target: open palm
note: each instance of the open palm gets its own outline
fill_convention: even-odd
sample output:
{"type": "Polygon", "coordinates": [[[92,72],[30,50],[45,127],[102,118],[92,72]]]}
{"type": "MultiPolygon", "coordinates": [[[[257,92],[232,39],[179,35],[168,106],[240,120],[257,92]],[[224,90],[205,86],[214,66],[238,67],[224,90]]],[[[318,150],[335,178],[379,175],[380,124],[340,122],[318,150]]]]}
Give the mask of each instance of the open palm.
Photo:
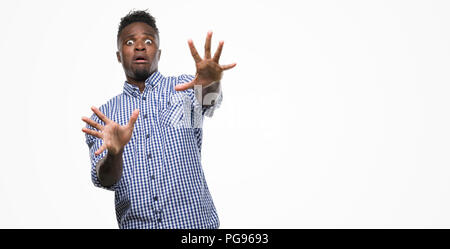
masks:
{"type": "Polygon", "coordinates": [[[122,151],[126,144],[130,141],[134,127],[134,125],[137,119],[139,114],[139,110],[134,110],[127,125],[122,126],[113,121],[108,118],[96,107],[91,107],[92,111],[104,122],[104,126],[86,117],[82,117],[82,120],[91,126],[97,129],[98,131],[91,129],[86,128],[82,128],[82,131],[90,135],[94,136],[103,140],[103,144],[95,153],[95,155],[100,155],[106,148],[111,155],[116,155],[122,151]]]}
{"type": "Polygon", "coordinates": [[[196,74],[194,79],[190,82],[184,84],[176,85],[175,90],[179,91],[183,91],[194,87],[194,85],[201,85],[202,87],[206,87],[212,83],[220,80],[222,76],[222,72],[226,70],[230,69],[236,66],[236,63],[225,65],[219,65],[219,61],[224,43],[223,41],[220,41],[217,49],[213,57],[211,59],[211,43],[212,33],[210,30],[207,34],[205,45],[205,52],[203,60],[198,53],[194,45],[192,40],[189,40],[188,43],[190,50],[196,64],[196,74]]]}

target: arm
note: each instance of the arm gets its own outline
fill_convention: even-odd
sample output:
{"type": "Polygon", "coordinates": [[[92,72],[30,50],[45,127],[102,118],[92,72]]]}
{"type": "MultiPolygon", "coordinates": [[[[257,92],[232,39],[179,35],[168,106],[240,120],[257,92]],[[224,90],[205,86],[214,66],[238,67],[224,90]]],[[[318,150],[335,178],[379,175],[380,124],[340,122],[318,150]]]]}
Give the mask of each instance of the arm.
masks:
{"type": "Polygon", "coordinates": [[[100,155],[103,151],[107,150],[108,154],[96,164],[96,173],[101,185],[105,187],[110,187],[119,181],[122,175],[123,167],[123,161],[122,157],[125,145],[130,141],[136,120],[139,114],[139,110],[134,110],[127,125],[122,126],[107,118],[98,108],[92,107],[91,109],[104,124],[104,126],[86,117],[82,117],[82,120],[92,127],[96,128],[96,130],[85,128],[82,129],[83,132],[92,136],[102,139],[103,145],[95,152],[95,156],[100,155]]]}
{"type": "Polygon", "coordinates": [[[117,183],[120,179],[122,175],[123,169],[123,161],[122,157],[123,153],[123,150],[118,153],[118,154],[114,155],[108,152],[106,156],[97,163],[96,168],[97,176],[99,180],[101,185],[105,187],[110,187],[117,183]]]}

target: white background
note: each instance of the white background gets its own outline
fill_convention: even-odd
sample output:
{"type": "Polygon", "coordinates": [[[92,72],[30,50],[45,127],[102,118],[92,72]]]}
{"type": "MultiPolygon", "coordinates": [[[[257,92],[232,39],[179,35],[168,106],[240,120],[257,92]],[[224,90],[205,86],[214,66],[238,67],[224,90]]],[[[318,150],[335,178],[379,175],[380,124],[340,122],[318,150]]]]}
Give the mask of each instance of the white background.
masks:
{"type": "Polygon", "coordinates": [[[0,6],[0,107],[1,115],[0,228],[117,228],[113,192],[93,187],[90,177],[90,162],[82,128],[81,116],[91,116],[90,105],[99,106],[122,91],[124,75],[121,65],[116,60],[116,33],[120,19],[132,9],[148,9],[156,18],[160,32],[162,53],[159,69],[165,76],[194,72],[195,68],[186,42],[191,37],[201,51],[207,31],[212,29],[214,49],[220,39],[225,41],[221,63],[239,63],[236,68],[225,73],[223,81],[224,102],[213,118],[204,123],[203,167],[223,228],[450,228],[450,113],[450,3],[445,1],[153,1],[51,1],[1,1],[0,6]]]}

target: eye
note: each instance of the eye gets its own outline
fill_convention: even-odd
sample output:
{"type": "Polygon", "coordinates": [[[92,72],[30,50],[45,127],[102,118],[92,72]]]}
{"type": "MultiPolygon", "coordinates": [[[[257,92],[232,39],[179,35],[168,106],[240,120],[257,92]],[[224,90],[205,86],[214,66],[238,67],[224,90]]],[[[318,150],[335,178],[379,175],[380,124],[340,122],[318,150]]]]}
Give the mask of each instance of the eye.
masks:
{"type": "Polygon", "coordinates": [[[147,39],[145,40],[145,44],[150,45],[154,42],[151,41],[153,40],[147,39]]]}
{"type": "Polygon", "coordinates": [[[130,40],[129,39],[126,43],[126,45],[133,45],[134,43],[134,41],[130,40]]]}

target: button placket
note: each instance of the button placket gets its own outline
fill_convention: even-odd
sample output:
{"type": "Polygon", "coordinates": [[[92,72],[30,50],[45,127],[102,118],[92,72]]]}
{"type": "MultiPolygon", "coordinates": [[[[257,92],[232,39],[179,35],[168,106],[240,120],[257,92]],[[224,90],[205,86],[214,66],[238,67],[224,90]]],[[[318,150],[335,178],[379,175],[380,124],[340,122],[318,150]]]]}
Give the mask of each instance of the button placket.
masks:
{"type": "MultiPolygon", "coordinates": [[[[149,118],[148,111],[148,106],[149,106],[146,101],[147,100],[146,93],[148,91],[144,91],[140,97],[141,101],[140,105],[143,115],[143,122],[145,123],[149,123],[148,118],[149,118]]],[[[145,146],[146,157],[148,160],[152,159],[151,151],[149,150],[148,149],[150,142],[150,135],[148,132],[150,131],[145,131],[146,133],[144,134],[145,136],[144,142],[145,146]]]]}
{"type": "Polygon", "coordinates": [[[147,144],[146,149],[148,152],[147,157],[149,160],[149,177],[151,189],[152,197],[151,201],[151,205],[153,209],[155,220],[157,226],[162,227],[163,223],[160,194],[158,190],[158,181],[156,178],[158,174],[158,168],[154,167],[158,160],[157,157],[159,155],[151,153],[157,151],[152,149],[155,142],[157,143],[158,138],[157,131],[158,128],[156,123],[158,118],[157,114],[158,112],[158,107],[155,103],[157,96],[157,92],[149,92],[147,98],[147,104],[146,102],[147,112],[143,116],[143,121],[151,127],[149,131],[145,134],[145,140],[147,144]]]}

